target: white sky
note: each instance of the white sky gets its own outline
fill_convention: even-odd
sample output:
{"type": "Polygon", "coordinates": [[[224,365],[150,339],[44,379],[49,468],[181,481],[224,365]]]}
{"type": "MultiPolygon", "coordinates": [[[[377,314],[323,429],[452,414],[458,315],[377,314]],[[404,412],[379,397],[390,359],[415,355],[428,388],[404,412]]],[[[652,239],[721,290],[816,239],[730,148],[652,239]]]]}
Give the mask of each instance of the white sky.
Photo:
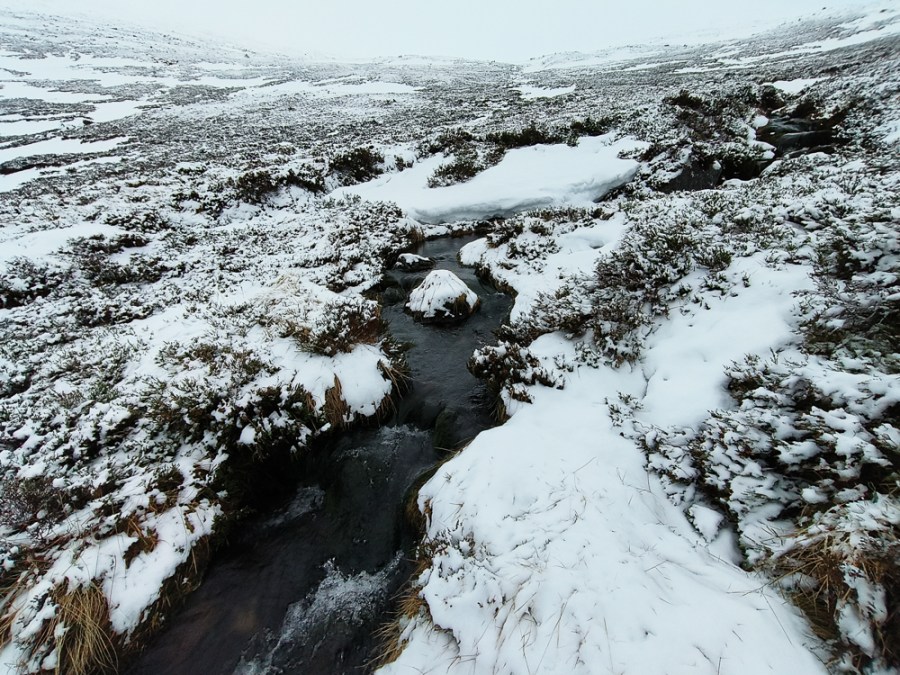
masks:
{"type": "Polygon", "coordinates": [[[657,0],[382,0],[29,0],[0,0],[0,6],[67,15],[89,15],[192,35],[222,38],[239,46],[293,54],[314,53],[353,58],[413,54],[519,61],[535,56],[564,51],[588,52],[649,41],[695,42],[717,36],[737,37],[785,22],[877,4],[885,4],[885,0],[657,0]]]}

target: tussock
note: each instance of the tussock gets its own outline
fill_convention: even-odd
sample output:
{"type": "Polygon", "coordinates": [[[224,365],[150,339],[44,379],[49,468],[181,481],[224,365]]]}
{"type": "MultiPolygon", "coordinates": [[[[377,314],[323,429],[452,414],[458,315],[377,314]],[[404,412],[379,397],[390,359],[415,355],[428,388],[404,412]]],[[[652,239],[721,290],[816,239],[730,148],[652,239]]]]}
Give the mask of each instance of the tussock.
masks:
{"type": "Polygon", "coordinates": [[[349,407],[342,395],[342,387],[340,379],[335,375],[333,387],[329,388],[325,393],[323,408],[323,412],[326,419],[333,427],[338,428],[344,427],[350,420],[350,412],[349,407]]]}
{"type": "Polygon", "coordinates": [[[883,504],[873,503],[867,514],[857,510],[844,514],[836,508],[822,514],[813,524],[797,535],[793,546],[767,560],[769,568],[780,576],[782,584],[809,619],[811,626],[818,636],[835,644],[842,644],[844,652],[858,669],[896,665],[900,660],[900,524],[881,517],[894,515],[883,504]]]}
{"type": "Polygon", "coordinates": [[[109,610],[104,592],[93,583],[66,593],[60,592],[55,599],[59,610],[54,620],[45,625],[45,638],[56,640],[57,663],[55,671],[56,675],[87,675],[95,673],[112,673],[118,670],[118,662],[116,648],[112,638],[108,615],[109,610]]]}

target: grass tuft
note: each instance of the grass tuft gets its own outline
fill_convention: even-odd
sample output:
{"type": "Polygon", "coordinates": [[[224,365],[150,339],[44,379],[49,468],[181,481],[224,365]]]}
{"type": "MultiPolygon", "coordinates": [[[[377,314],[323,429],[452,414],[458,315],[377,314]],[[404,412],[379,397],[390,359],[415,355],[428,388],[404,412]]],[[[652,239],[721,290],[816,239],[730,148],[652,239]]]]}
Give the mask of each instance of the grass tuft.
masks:
{"type": "Polygon", "coordinates": [[[342,385],[340,379],[335,374],[333,386],[325,391],[325,398],[323,408],[323,412],[327,421],[335,428],[342,428],[347,425],[350,419],[350,409],[342,394],[342,385]]]}
{"type": "Polygon", "coordinates": [[[118,671],[118,660],[115,646],[111,637],[111,627],[109,623],[109,609],[105,595],[97,585],[91,584],[66,593],[59,592],[56,598],[58,610],[55,620],[47,623],[47,637],[56,641],[57,663],[55,671],[56,675],[91,675],[97,673],[112,673],[118,671]]]}

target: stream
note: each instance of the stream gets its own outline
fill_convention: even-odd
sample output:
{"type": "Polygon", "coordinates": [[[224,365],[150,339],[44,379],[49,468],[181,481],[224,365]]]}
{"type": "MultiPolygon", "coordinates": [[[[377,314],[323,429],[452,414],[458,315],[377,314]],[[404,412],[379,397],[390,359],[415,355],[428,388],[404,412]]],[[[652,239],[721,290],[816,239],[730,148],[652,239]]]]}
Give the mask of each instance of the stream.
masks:
{"type": "Polygon", "coordinates": [[[460,326],[440,327],[419,324],[403,311],[405,296],[428,272],[389,272],[383,315],[395,340],[412,344],[407,354],[413,385],[398,403],[394,417],[378,429],[358,429],[339,436],[304,465],[304,477],[287,506],[247,523],[215,559],[203,583],[128,671],[129,675],[302,674],[368,673],[379,644],[374,632],[391,620],[395,597],[413,572],[412,556],[419,534],[404,520],[404,505],[413,485],[426,471],[447,456],[446,448],[457,447],[493,424],[490,414],[491,398],[482,384],[467,371],[466,362],[477,347],[495,342],[492,333],[508,315],[513,300],[478,279],[473,270],[459,266],[456,252],[476,236],[442,239],[424,242],[415,253],[435,259],[437,269],[450,269],[481,298],[481,309],[460,326]]]}

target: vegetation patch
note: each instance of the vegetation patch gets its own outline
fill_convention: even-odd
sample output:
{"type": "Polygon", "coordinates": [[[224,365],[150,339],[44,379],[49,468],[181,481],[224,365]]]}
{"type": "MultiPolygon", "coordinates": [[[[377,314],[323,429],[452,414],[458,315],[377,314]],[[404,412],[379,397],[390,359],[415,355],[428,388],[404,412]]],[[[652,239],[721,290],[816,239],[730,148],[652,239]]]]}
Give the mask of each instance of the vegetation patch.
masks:
{"type": "Polygon", "coordinates": [[[339,177],[341,184],[350,185],[367,181],[375,178],[383,172],[384,156],[372,147],[359,147],[333,156],[329,163],[329,172],[339,177]]]}

